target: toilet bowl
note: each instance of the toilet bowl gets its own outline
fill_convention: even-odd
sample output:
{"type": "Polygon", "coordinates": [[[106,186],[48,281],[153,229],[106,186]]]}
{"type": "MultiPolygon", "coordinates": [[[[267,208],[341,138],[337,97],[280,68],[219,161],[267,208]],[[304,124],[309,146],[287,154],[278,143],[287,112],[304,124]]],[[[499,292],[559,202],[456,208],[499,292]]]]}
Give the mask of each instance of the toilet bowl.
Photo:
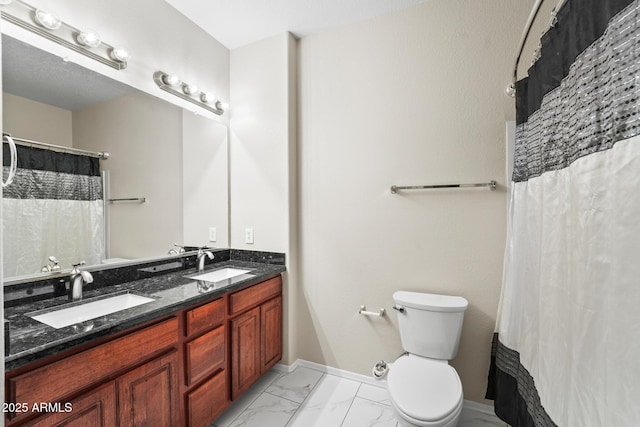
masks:
{"type": "Polygon", "coordinates": [[[408,354],[399,358],[390,367],[387,380],[387,384],[393,407],[400,426],[407,427],[419,426],[424,427],[456,427],[463,405],[463,394],[461,381],[456,371],[445,361],[408,354]]]}

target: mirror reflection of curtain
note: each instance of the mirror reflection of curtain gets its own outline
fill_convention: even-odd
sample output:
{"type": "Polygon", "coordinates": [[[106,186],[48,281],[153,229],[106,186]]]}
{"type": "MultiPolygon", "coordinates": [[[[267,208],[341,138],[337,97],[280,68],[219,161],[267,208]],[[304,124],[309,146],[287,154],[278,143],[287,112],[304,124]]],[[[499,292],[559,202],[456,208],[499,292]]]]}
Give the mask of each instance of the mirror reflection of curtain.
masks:
{"type": "MultiPolygon", "coordinates": [[[[72,265],[84,260],[88,265],[99,264],[104,256],[104,209],[102,183],[99,165],[99,159],[82,155],[70,154],[35,148],[18,146],[18,167],[14,182],[3,190],[3,264],[5,277],[19,276],[40,272],[43,266],[49,264],[48,256],[55,256],[64,270],[72,265]]],[[[4,170],[8,170],[8,165],[4,165],[4,170]]],[[[7,152],[3,158],[8,159],[7,152]]]]}

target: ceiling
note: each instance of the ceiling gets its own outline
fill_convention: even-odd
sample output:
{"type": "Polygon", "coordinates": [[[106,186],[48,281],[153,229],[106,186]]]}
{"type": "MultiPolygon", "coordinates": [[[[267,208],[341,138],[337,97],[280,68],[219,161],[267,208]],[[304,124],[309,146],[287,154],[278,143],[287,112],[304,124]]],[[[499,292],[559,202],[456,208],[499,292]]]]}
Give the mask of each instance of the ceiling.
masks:
{"type": "Polygon", "coordinates": [[[212,36],[229,49],[234,49],[277,34],[288,31],[298,38],[347,25],[408,7],[417,4],[422,3],[427,0],[164,0],[212,36]]]}

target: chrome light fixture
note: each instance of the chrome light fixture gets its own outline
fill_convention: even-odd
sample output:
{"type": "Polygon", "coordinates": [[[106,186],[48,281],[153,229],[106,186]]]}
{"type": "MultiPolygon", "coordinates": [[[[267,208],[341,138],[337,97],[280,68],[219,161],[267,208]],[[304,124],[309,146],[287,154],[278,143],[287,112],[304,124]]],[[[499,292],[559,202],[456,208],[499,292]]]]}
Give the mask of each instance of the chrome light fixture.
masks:
{"type": "Polygon", "coordinates": [[[20,0],[0,0],[0,15],[2,19],[41,36],[47,39],[100,62],[118,70],[126,68],[129,54],[124,48],[112,46],[104,42],[96,31],[87,29],[81,30],[64,22],[53,13],[32,6],[20,0]]]}
{"type": "Polygon", "coordinates": [[[121,63],[125,63],[129,60],[129,56],[130,56],[127,50],[122,47],[114,47],[109,50],[109,55],[113,60],[121,63]]]}
{"type": "Polygon", "coordinates": [[[97,47],[101,44],[101,39],[98,33],[93,30],[88,29],[78,33],[76,36],[76,41],[81,45],[94,48],[97,47]]]}
{"type": "Polygon", "coordinates": [[[183,92],[187,95],[193,96],[198,94],[200,91],[199,87],[197,85],[189,84],[184,84],[183,87],[183,92]]]}
{"type": "Polygon", "coordinates": [[[197,85],[191,84],[181,81],[181,79],[175,75],[169,74],[162,71],[156,71],[153,75],[153,79],[157,86],[164,91],[168,92],[218,115],[222,115],[229,107],[229,105],[220,101],[212,94],[208,92],[200,90],[197,85]]]}
{"type": "Polygon", "coordinates": [[[37,9],[34,14],[35,21],[40,25],[45,28],[49,30],[56,30],[60,28],[63,22],[54,14],[40,9],[37,9]]]}

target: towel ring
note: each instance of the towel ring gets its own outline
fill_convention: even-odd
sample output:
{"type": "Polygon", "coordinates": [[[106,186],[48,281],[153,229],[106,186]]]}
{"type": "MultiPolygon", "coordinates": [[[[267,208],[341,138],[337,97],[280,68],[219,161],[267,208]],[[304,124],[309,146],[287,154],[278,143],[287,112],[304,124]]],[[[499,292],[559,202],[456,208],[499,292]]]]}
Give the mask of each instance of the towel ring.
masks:
{"type": "Polygon", "coordinates": [[[17,167],[17,149],[15,143],[11,137],[7,135],[3,135],[3,142],[7,141],[8,145],[9,143],[11,159],[9,173],[6,182],[2,180],[2,188],[5,188],[13,182],[16,173],[17,167]]]}

